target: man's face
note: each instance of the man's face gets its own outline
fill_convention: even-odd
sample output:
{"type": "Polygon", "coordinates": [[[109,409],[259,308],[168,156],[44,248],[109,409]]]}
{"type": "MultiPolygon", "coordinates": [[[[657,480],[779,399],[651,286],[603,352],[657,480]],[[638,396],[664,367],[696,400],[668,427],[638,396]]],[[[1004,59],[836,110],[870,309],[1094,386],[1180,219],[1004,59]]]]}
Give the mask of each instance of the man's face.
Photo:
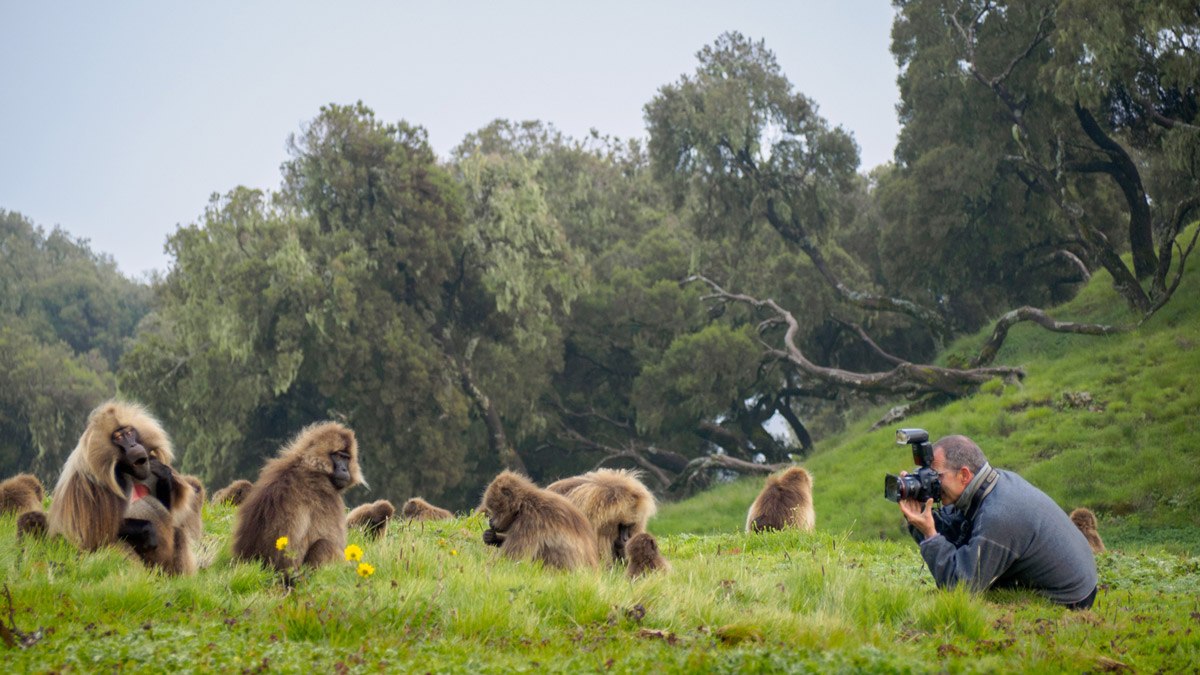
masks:
{"type": "Polygon", "coordinates": [[[944,450],[938,446],[934,451],[931,467],[938,473],[941,485],[942,504],[954,504],[972,478],[972,474],[969,468],[948,469],[944,450]]]}

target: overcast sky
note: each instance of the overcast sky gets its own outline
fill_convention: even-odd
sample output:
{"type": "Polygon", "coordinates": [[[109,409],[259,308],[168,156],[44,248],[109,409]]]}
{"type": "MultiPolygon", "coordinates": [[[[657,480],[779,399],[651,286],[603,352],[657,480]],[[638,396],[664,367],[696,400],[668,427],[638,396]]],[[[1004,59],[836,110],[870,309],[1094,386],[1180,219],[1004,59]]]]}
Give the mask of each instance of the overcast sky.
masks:
{"type": "Polygon", "coordinates": [[[730,29],[765,41],[796,88],[817,102],[821,116],[853,133],[861,149],[863,171],[891,159],[898,129],[896,67],[889,51],[892,8],[887,0],[698,1],[490,2],[52,2],[0,0],[0,208],[19,212],[48,229],[56,225],[91,242],[92,249],[113,255],[122,271],[134,277],[171,264],[162,246],[177,226],[198,220],[211,194],[241,185],[276,190],[288,135],[316,116],[322,104],[364,102],[384,121],[406,120],[425,127],[434,148],[443,158],[468,133],[496,118],[545,120],[577,138],[592,129],[623,138],[646,136],[642,109],[660,87],[694,71],[697,51],[730,29]]]}

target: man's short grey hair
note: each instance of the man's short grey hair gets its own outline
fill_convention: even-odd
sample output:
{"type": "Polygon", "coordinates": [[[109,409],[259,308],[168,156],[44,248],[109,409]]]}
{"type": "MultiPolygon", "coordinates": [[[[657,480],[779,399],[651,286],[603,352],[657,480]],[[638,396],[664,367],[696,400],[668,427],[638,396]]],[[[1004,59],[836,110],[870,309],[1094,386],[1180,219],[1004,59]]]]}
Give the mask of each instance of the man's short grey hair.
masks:
{"type": "Polygon", "coordinates": [[[986,457],[977,444],[967,437],[962,435],[951,435],[939,439],[934,445],[935,449],[942,448],[945,456],[946,469],[956,470],[965,466],[971,469],[972,473],[978,473],[987,461],[986,457]]]}

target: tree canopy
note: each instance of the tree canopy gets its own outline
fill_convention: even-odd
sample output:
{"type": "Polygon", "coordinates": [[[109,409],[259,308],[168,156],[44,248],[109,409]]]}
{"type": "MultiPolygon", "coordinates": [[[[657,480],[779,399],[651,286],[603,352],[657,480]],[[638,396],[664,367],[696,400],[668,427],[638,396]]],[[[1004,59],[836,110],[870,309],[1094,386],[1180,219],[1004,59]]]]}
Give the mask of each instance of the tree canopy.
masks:
{"type": "Polygon", "coordinates": [[[92,252],[86,241],[78,240],[57,227],[48,233],[18,213],[0,210],[0,426],[0,467],[54,474],[70,452],[91,408],[116,391],[111,370],[128,344],[135,325],[149,309],[149,288],[120,276],[112,259],[92,252]]]}
{"type": "Polygon", "coordinates": [[[466,136],[447,158],[435,156],[422,126],[381,120],[364,104],[325,106],[291,137],[277,190],[236,187],[214,195],[196,222],[178,228],[166,241],[173,263],[164,276],[137,283],[58,229],[47,234],[15,213],[0,211],[0,379],[0,462],[12,469],[56,470],[96,401],[115,392],[148,404],[176,439],[181,466],[214,484],[254,477],[264,460],[307,423],[333,418],[356,429],[373,498],[422,495],[458,509],[474,505],[483,484],[503,466],[545,481],[602,466],[638,467],[661,495],[687,492],[730,470],[763,473],[809,451],[855,407],[896,402],[895,415],[972,393],[991,378],[1021,378],[1024,371],[997,358],[1010,326],[1025,320],[1058,332],[1100,336],[1131,329],[1169,301],[1196,240],[1180,237],[1200,209],[1199,18],[1189,3],[1134,0],[1115,8],[1095,0],[897,0],[892,49],[900,66],[901,134],[894,162],[862,174],[854,136],[819,115],[818,103],[796,89],[764,42],[728,32],[698,52],[694,69],[663,85],[643,108],[649,138],[569,137],[547,122],[496,120],[466,136]],[[1045,308],[1070,297],[1100,268],[1110,274],[1132,312],[1126,325],[1086,325],[1057,319],[1045,308]],[[947,341],[992,323],[994,332],[978,354],[929,362],[947,341]]]}

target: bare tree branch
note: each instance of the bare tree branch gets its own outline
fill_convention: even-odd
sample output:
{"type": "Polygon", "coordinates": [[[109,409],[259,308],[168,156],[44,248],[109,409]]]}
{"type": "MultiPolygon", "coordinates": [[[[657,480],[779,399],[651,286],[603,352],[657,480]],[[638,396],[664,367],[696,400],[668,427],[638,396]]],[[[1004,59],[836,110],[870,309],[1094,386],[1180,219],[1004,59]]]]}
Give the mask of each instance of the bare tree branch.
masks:
{"type": "Polygon", "coordinates": [[[572,428],[565,428],[564,433],[569,439],[586,448],[601,452],[606,456],[595,466],[598,468],[615,459],[628,459],[652,476],[659,483],[660,489],[665,488],[672,483],[672,477],[668,476],[666,472],[651,462],[641,453],[631,446],[623,449],[604,445],[584,436],[572,428]]]}
{"type": "Polygon", "coordinates": [[[980,353],[970,364],[975,367],[986,366],[992,362],[1006,338],[1008,331],[1013,325],[1025,321],[1031,321],[1050,331],[1098,336],[1108,336],[1130,331],[1134,326],[1112,326],[1100,324],[1084,324],[1058,321],[1048,316],[1040,309],[1028,306],[1009,311],[998,320],[991,336],[981,349],[980,353]]]}
{"type": "Polygon", "coordinates": [[[848,288],[833,272],[820,249],[799,222],[794,218],[785,219],[779,212],[774,198],[767,198],[766,213],[768,221],[777,232],[787,240],[797,244],[810,260],[821,275],[845,302],[864,309],[904,314],[913,317],[929,327],[940,339],[949,339],[954,331],[945,318],[935,311],[908,300],[848,288]]]}
{"type": "Polygon", "coordinates": [[[690,493],[706,487],[710,482],[708,471],[715,469],[722,469],[750,475],[767,475],[791,466],[791,463],[768,464],[757,464],[718,454],[710,454],[692,460],[684,471],[679,474],[668,490],[672,492],[690,493]]]}
{"type": "Polygon", "coordinates": [[[688,278],[685,282],[702,281],[715,292],[707,298],[730,302],[738,302],[769,311],[781,318],[787,327],[783,340],[785,348],[769,351],[768,356],[786,362],[807,376],[846,389],[867,393],[917,396],[928,393],[939,392],[955,396],[963,396],[972,392],[981,384],[995,377],[1010,379],[1024,377],[1024,370],[1012,367],[984,367],[965,370],[904,362],[889,371],[872,373],[860,373],[817,365],[806,358],[795,341],[801,327],[793,315],[772,300],[760,300],[747,295],[730,293],[706,277],[696,275],[688,278]]]}
{"type": "Polygon", "coordinates": [[[461,362],[458,363],[460,387],[469,398],[484,421],[488,431],[489,447],[505,467],[527,475],[528,471],[522,459],[508,442],[501,417],[491,400],[475,383],[472,371],[472,360],[479,338],[473,338],[468,344],[461,362]]]}
{"type": "Polygon", "coordinates": [[[727,452],[744,456],[748,456],[751,450],[746,438],[733,431],[713,422],[703,420],[698,423],[694,433],[701,438],[722,448],[727,452]]]}
{"type": "Polygon", "coordinates": [[[1142,324],[1147,320],[1171,298],[1181,282],[1186,264],[1187,259],[1190,255],[1194,248],[1200,235],[1200,227],[1197,227],[1193,234],[1192,239],[1186,249],[1179,246],[1177,240],[1173,238],[1171,240],[1179,250],[1179,263],[1177,267],[1175,276],[1170,286],[1164,289],[1149,312],[1142,319],[1142,324]]]}
{"type": "Polygon", "coordinates": [[[1200,132],[1200,126],[1190,124],[1179,119],[1165,116],[1159,111],[1144,97],[1137,95],[1134,91],[1129,91],[1130,96],[1146,113],[1155,124],[1167,129],[1173,129],[1178,128],[1196,132],[1200,132]]]}
{"type": "Polygon", "coordinates": [[[860,325],[834,317],[830,317],[833,321],[856,333],[860,339],[879,356],[893,365],[899,365],[906,362],[906,361],[885,351],[880,347],[874,341],[865,331],[860,325]]]}

